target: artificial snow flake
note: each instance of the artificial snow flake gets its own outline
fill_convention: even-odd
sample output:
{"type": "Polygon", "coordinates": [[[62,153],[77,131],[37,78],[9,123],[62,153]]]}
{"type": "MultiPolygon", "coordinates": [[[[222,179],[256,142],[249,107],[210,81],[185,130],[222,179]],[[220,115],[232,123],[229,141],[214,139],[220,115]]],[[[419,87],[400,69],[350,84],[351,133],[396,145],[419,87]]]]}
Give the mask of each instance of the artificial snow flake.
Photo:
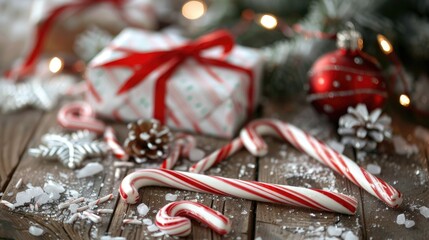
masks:
{"type": "Polygon", "coordinates": [[[34,157],[49,159],[58,159],[66,166],[73,169],[81,165],[82,161],[86,158],[97,157],[104,155],[107,149],[104,143],[99,141],[94,141],[96,135],[85,130],[86,131],[79,131],[69,134],[45,134],[42,138],[42,142],[43,144],[36,148],[29,149],[29,154],[34,157]]]}
{"type": "Polygon", "coordinates": [[[381,115],[382,113],[381,109],[376,109],[369,113],[365,104],[358,104],[356,108],[350,107],[348,109],[348,113],[342,116],[339,120],[339,125],[338,132],[342,137],[341,142],[346,145],[350,145],[356,149],[360,149],[370,151],[376,149],[377,143],[381,143],[386,138],[390,138],[392,134],[390,126],[391,118],[386,115],[381,115]]]}
{"type": "Polygon", "coordinates": [[[50,110],[55,106],[58,100],[73,83],[71,79],[66,78],[62,79],[55,79],[47,81],[42,81],[36,78],[23,83],[16,84],[10,81],[4,79],[0,79],[0,106],[3,112],[10,112],[22,109],[28,107],[33,107],[44,110],[50,110]]]}
{"type": "Polygon", "coordinates": [[[75,43],[74,49],[77,55],[85,61],[90,61],[94,57],[109,44],[113,37],[107,32],[95,26],[92,26],[78,37],[75,43]]]}

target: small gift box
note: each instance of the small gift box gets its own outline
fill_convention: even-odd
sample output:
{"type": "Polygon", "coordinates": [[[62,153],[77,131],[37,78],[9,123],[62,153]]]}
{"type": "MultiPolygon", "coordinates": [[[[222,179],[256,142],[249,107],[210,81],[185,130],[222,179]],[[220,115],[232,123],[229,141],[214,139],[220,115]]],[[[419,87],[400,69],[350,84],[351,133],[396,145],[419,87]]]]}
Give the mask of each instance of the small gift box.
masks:
{"type": "Polygon", "coordinates": [[[232,137],[236,131],[253,111],[258,103],[262,65],[262,57],[258,51],[248,48],[234,45],[233,39],[227,31],[217,31],[206,35],[194,41],[189,41],[173,33],[157,33],[133,29],[126,29],[115,38],[111,44],[92,60],[87,69],[86,76],[89,89],[86,100],[103,116],[113,118],[120,121],[131,121],[143,118],[155,118],[175,129],[183,130],[223,137],[232,137]]]}

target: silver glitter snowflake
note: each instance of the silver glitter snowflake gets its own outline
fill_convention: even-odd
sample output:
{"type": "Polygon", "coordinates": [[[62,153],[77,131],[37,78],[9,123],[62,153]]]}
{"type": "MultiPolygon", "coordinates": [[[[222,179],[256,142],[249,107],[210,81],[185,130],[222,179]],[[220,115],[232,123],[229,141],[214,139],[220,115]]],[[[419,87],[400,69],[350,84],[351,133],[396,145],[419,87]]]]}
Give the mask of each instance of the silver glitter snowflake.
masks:
{"type": "Polygon", "coordinates": [[[0,79],[0,105],[2,112],[6,113],[22,109],[28,107],[32,107],[44,110],[50,110],[55,106],[58,100],[73,83],[72,78],[60,78],[47,81],[42,81],[36,78],[22,83],[14,83],[4,79],[0,79]]]}
{"type": "Polygon", "coordinates": [[[391,118],[384,114],[383,116],[381,109],[376,109],[369,113],[365,104],[358,104],[356,108],[350,107],[348,109],[348,113],[342,116],[339,120],[339,125],[338,132],[342,137],[341,142],[346,145],[350,145],[356,149],[370,151],[375,149],[378,143],[382,143],[385,138],[391,138],[392,134],[390,125],[391,123],[391,118]]]}
{"type": "Polygon", "coordinates": [[[41,158],[52,160],[59,159],[62,164],[69,168],[73,169],[81,165],[82,161],[86,158],[90,158],[103,156],[107,152],[107,148],[104,142],[93,140],[97,137],[95,134],[85,130],[86,131],[79,131],[69,134],[45,134],[42,138],[42,145],[36,148],[30,148],[28,152],[32,157],[41,158]]]}
{"type": "Polygon", "coordinates": [[[95,26],[92,26],[78,37],[75,43],[74,48],[75,53],[82,59],[87,62],[91,60],[94,57],[110,43],[113,37],[107,32],[95,26]]]}

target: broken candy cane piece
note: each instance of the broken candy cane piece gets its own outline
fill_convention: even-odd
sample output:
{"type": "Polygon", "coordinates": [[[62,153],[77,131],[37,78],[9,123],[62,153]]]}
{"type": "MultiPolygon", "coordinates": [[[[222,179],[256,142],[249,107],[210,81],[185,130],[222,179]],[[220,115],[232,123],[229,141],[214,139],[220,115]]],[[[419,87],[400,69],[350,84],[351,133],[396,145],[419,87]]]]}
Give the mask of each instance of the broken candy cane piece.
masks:
{"type": "Polygon", "coordinates": [[[274,119],[263,119],[253,121],[241,130],[240,137],[248,151],[257,156],[264,156],[268,151],[268,147],[260,135],[276,136],[290,143],[298,149],[314,158],[350,180],[355,184],[387,204],[389,206],[394,208],[399,206],[402,202],[402,194],[393,187],[384,181],[378,178],[359,166],[353,161],[347,157],[335,151],[320,141],[294,126],[274,119]]]}
{"type": "Polygon", "coordinates": [[[129,159],[129,155],[128,155],[120,144],[119,144],[117,139],[115,133],[114,129],[111,127],[107,127],[104,133],[104,140],[106,143],[108,147],[112,152],[113,155],[120,160],[125,161],[126,161],[129,159]]]}
{"type": "Polygon", "coordinates": [[[99,134],[103,133],[106,127],[103,122],[95,118],[96,115],[92,107],[88,104],[84,102],[77,102],[73,103],[70,103],[62,107],[59,111],[57,115],[57,120],[59,124],[63,127],[67,129],[74,130],[87,130],[99,134]]]}
{"type": "Polygon", "coordinates": [[[223,215],[219,212],[212,209],[200,203],[189,201],[179,201],[170,203],[160,209],[156,216],[156,222],[155,222],[159,229],[169,235],[176,236],[186,236],[190,234],[192,225],[189,217],[203,223],[220,235],[228,234],[231,229],[231,223],[228,218],[223,215]]]}
{"type": "Polygon", "coordinates": [[[172,151],[169,156],[165,159],[160,167],[160,168],[165,169],[173,169],[179,158],[180,157],[189,157],[190,150],[194,148],[196,144],[195,139],[193,136],[186,134],[178,134],[175,138],[174,146],[172,151]]]}
{"type": "Polygon", "coordinates": [[[328,211],[349,214],[355,214],[356,210],[357,202],[354,198],[341,194],[323,190],[272,184],[260,182],[225,178],[185,172],[176,171],[164,169],[142,169],[128,175],[122,180],[119,191],[123,199],[128,203],[133,204],[137,203],[139,196],[138,189],[145,186],[159,186],[168,187],[196,192],[216,194],[219,195],[237,197],[256,201],[276,203],[309,208],[324,211],[328,211]]]}
{"type": "Polygon", "coordinates": [[[190,167],[189,171],[195,173],[201,173],[207,170],[216,164],[220,162],[234,154],[241,149],[242,149],[243,145],[243,144],[240,138],[236,138],[221,148],[217,150],[190,167]]]}

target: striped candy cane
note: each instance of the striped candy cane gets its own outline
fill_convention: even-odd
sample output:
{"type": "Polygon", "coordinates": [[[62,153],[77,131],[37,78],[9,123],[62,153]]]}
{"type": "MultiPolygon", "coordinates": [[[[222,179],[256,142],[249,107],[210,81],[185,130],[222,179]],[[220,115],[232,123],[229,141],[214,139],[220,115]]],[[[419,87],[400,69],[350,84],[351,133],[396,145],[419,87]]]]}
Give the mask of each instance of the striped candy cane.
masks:
{"type": "Polygon", "coordinates": [[[195,164],[190,167],[189,171],[195,173],[201,173],[205,171],[232,155],[241,149],[242,149],[243,145],[243,144],[240,138],[236,138],[221,148],[199,161],[195,164]]]}
{"type": "Polygon", "coordinates": [[[196,142],[194,137],[190,135],[186,134],[177,134],[175,138],[175,144],[173,149],[169,156],[164,160],[160,167],[160,168],[165,169],[173,169],[179,158],[180,157],[189,157],[190,151],[196,146],[196,142]]]}
{"type": "Polygon", "coordinates": [[[84,102],[76,102],[74,103],[70,103],[62,107],[59,111],[57,115],[57,120],[59,124],[63,127],[67,129],[74,130],[88,130],[100,134],[104,132],[106,125],[101,121],[96,119],[95,116],[96,115],[92,107],[88,104],[84,102]]]}
{"type": "Polygon", "coordinates": [[[115,135],[114,129],[112,127],[108,127],[105,129],[104,136],[104,140],[114,156],[120,160],[125,161],[126,161],[129,159],[129,155],[128,155],[120,144],[119,144],[117,139],[115,135]]]}
{"type": "Polygon", "coordinates": [[[219,212],[212,209],[200,203],[189,201],[179,201],[170,203],[160,209],[156,216],[156,221],[155,223],[162,232],[172,236],[186,236],[190,234],[192,225],[189,218],[197,220],[203,223],[220,235],[226,235],[231,229],[231,223],[228,218],[223,215],[219,212]]]}
{"type": "Polygon", "coordinates": [[[306,153],[320,162],[328,166],[338,173],[344,176],[354,183],[382,201],[391,207],[398,207],[402,202],[402,194],[397,190],[387,183],[371,174],[364,169],[360,167],[353,161],[347,157],[335,151],[323,143],[294,126],[277,120],[266,119],[256,120],[250,123],[241,131],[240,136],[246,148],[253,154],[257,156],[262,156],[267,153],[268,148],[261,135],[277,136],[290,143],[298,149],[306,153]]]}
{"type": "Polygon", "coordinates": [[[139,196],[138,189],[145,186],[159,186],[168,187],[190,191],[236,197],[257,201],[291,205],[301,207],[305,207],[318,210],[335,212],[347,214],[355,214],[356,210],[357,202],[354,198],[341,194],[323,190],[272,184],[260,182],[239,180],[199,174],[162,169],[142,169],[126,176],[122,181],[119,190],[122,199],[131,204],[137,203],[139,196]]]}

